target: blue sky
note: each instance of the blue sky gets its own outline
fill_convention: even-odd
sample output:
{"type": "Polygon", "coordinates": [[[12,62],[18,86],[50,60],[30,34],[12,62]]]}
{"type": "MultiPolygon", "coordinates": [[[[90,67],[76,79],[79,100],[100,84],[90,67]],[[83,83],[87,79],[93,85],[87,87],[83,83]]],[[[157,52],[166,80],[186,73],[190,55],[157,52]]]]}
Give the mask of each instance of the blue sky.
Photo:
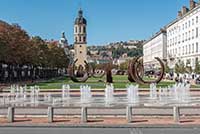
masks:
{"type": "Polygon", "coordinates": [[[84,15],[88,22],[88,45],[101,45],[106,44],[110,42],[120,41],[124,41],[132,39],[147,39],[156,32],[162,27],[176,18],[178,9],[179,11],[183,5],[188,5],[190,0],[0,0],[0,19],[6,21],[10,23],[17,23],[31,35],[38,35],[45,39],[52,39],[59,40],[62,31],[65,31],[68,41],[71,45],[73,42],[73,26],[74,20],[77,15],[77,12],[80,7],[84,10],[84,15]]]}

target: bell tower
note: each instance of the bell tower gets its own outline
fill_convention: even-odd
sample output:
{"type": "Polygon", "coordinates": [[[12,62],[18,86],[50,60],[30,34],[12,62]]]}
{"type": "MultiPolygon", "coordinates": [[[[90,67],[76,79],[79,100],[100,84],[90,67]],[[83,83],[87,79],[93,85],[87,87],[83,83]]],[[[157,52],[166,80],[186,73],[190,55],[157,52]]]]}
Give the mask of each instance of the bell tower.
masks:
{"type": "Polygon", "coordinates": [[[75,55],[75,59],[73,60],[79,60],[76,62],[76,66],[80,66],[80,65],[84,66],[85,65],[84,61],[87,61],[87,33],[86,29],[87,25],[87,21],[86,20],[83,16],[83,11],[81,9],[78,11],[78,15],[76,19],[75,18],[74,29],[74,45],[75,55]]]}

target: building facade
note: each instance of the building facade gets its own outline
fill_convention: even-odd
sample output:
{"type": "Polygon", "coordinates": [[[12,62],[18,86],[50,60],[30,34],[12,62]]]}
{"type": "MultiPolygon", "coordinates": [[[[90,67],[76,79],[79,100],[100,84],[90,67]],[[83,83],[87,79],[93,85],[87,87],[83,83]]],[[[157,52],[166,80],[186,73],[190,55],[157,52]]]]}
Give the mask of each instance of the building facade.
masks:
{"type": "Polygon", "coordinates": [[[83,62],[87,61],[87,33],[86,29],[87,25],[87,21],[86,20],[83,16],[83,11],[80,9],[78,12],[78,16],[75,21],[74,26],[74,44],[75,56],[75,60],[77,60],[76,65],[77,66],[78,66],[82,65],[84,68],[85,63],[83,62]]]}
{"type": "Polygon", "coordinates": [[[152,67],[150,66],[155,66],[159,65],[157,61],[156,62],[155,57],[158,57],[164,60],[167,58],[167,37],[166,30],[162,29],[157,33],[152,37],[152,38],[145,42],[144,41],[143,48],[143,61],[145,66],[152,67]]]}
{"type": "Polygon", "coordinates": [[[188,9],[187,7],[183,6],[181,11],[178,12],[178,16],[177,19],[172,22],[173,23],[168,24],[166,29],[167,31],[167,54],[168,62],[174,63],[175,64],[178,60],[183,61],[186,66],[190,66],[193,70],[195,67],[195,63],[200,60],[200,2],[198,3],[197,3],[192,0],[190,0],[190,8],[188,9]]]}

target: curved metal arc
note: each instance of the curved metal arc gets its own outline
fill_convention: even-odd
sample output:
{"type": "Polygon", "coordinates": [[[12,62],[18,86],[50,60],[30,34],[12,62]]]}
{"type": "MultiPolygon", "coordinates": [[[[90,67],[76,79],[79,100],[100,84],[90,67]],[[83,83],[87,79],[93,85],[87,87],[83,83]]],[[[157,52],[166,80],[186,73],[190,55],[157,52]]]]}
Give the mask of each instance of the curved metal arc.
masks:
{"type": "Polygon", "coordinates": [[[75,76],[74,72],[75,68],[75,64],[78,60],[77,58],[72,64],[70,67],[70,77],[73,82],[86,82],[87,81],[89,77],[88,72],[89,65],[85,60],[84,62],[86,65],[85,64],[86,72],[82,78],[80,78],[80,79],[75,76]]]}
{"type": "Polygon", "coordinates": [[[101,77],[105,76],[105,70],[101,70],[104,72],[100,73],[97,73],[95,72],[96,68],[94,68],[96,67],[92,68],[92,77],[97,78],[103,78],[101,77]]]}
{"type": "MultiPolygon", "coordinates": [[[[136,71],[136,74],[139,80],[140,81],[145,84],[158,83],[161,81],[164,75],[165,69],[164,68],[164,64],[160,58],[156,57],[155,58],[159,63],[161,67],[161,75],[155,80],[150,81],[146,81],[141,78],[139,74],[140,73],[136,71]]],[[[136,66],[136,68],[137,68],[137,67],[136,66]]]]}
{"type": "Polygon", "coordinates": [[[133,59],[130,65],[130,70],[129,71],[131,76],[134,81],[140,84],[143,84],[142,81],[140,81],[136,73],[137,72],[137,68],[136,68],[138,64],[138,59],[141,57],[137,57],[133,59]]]}
{"type": "Polygon", "coordinates": [[[132,77],[131,73],[131,69],[132,61],[129,61],[128,68],[127,72],[128,70],[127,74],[128,72],[128,80],[131,82],[136,82],[132,77]]]}

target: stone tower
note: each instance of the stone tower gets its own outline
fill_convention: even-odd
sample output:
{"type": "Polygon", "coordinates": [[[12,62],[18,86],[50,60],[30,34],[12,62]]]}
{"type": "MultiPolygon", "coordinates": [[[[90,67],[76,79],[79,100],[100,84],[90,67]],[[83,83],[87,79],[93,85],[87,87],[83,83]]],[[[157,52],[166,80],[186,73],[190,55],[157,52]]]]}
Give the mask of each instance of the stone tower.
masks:
{"type": "Polygon", "coordinates": [[[84,61],[87,61],[87,33],[86,29],[87,23],[86,19],[83,16],[83,11],[80,9],[78,12],[78,16],[75,20],[74,27],[74,44],[75,56],[74,60],[78,59],[77,60],[79,61],[76,62],[76,66],[80,66],[80,65],[84,66],[85,65],[84,61]]]}

